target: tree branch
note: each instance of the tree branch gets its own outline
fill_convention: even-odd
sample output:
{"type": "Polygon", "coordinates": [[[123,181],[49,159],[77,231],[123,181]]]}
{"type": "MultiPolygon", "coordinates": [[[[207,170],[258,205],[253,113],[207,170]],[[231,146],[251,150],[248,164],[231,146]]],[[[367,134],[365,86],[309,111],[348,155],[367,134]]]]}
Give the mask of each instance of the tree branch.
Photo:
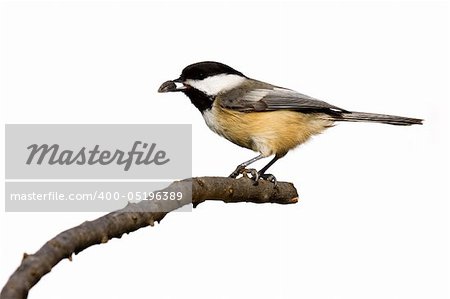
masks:
{"type": "MultiPolygon", "coordinates": [[[[146,226],[153,226],[155,221],[160,222],[169,212],[191,203],[190,196],[183,196],[182,201],[144,201],[133,204],[128,204],[125,208],[108,214],[92,221],[86,221],[80,225],[67,230],[59,234],[46,243],[34,254],[29,255],[25,253],[21,264],[10,277],[0,294],[0,299],[26,298],[30,289],[59,262],[65,258],[71,259],[72,254],[76,254],[93,245],[104,243],[113,238],[119,238],[125,233],[129,233],[146,226]]],[[[176,192],[181,192],[185,195],[192,193],[192,203],[194,207],[207,200],[218,200],[228,203],[244,202],[263,203],[291,204],[298,202],[298,195],[294,186],[290,183],[280,182],[276,187],[270,182],[260,181],[256,187],[252,180],[245,177],[237,179],[218,177],[200,177],[175,182],[161,191],[176,192]]]]}

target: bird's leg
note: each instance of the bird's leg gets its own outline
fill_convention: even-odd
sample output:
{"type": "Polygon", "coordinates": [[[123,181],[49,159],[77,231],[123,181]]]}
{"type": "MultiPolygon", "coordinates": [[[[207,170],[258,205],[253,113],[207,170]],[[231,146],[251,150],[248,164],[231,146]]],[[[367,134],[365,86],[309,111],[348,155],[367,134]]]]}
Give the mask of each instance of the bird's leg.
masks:
{"type": "Polygon", "coordinates": [[[259,177],[258,172],[255,171],[257,170],[247,170],[246,167],[251,164],[265,157],[261,154],[260,155],[242,163],[238,165],[234,171],[228,176],[231,178],[235,178],[240,174],[247,173],[251,173],[253,178],[254,177],[256,176],[257,177],[256,181],[259,177]]]}
{"type": "Polygon", "coordinates": [[[258,177],[263,179],[274,183],[276,187],[277,183],[277,180],[275,176],[271,174],[265,174],[265,173],[268,169],[270,167],[279,159],[285,155],[275,155],[275,157],[266,165],[259,171],[258,172],[258,177]]]}

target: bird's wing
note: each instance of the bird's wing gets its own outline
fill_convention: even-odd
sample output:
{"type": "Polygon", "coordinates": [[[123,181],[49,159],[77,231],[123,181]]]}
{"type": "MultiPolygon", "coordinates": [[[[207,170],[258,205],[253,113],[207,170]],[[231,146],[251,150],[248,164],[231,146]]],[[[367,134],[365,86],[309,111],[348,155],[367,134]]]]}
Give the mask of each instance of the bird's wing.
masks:
{"type": "Polygon", "coordinates": [[[287,110],[300,111],[305,113],[312,112],[338,113],[347,112],[346,110],[332,105],[325,102],[297,92],[292,90],[274,86],[267,84],[260,84],[257,88],[250,91],[244,91],[246,88],[236,89],[221,96],[220,97],[220,105],[225,108],[245,112],[256,112],[282,110],[287,110]]]}

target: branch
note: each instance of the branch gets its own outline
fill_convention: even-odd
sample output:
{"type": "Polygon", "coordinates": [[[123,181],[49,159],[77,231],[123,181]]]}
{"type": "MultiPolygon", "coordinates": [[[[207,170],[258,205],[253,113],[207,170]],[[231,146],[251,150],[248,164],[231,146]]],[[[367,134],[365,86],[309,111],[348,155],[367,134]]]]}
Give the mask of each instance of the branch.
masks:
{"type": "MultiPolygon", "coordinates": [[[[10,277],[0,294],[0,299],[26,298],[30,289],[57,264],[64,258],[71,259],[72,254],[76,254],[93,245],[104,243],[113,238],[120,238],[123,234],[132,232],[148,225],[153,226],[155,221],[160,222],[169,212],[191,203],[190,196],[183,196],[182,201],[143,201],[128,205],[122,209],[108,214],[92,221],[86,221],[80,225],[67,230],[59,234],[46,243],[34,254],[29,255],[25,253],[21,264],[10,277]]],[[[295,188],[291,183],[279,182],[276,188],[271,182],[261,181],[255,186],[253,181],[245,177],[237,179],[218,177],[200,177],[175,182],[161,191],[175,192],[192,193],[192,203],[194,207],[207,200],[218,200],[228,203],[244,202],[263,203],[291,204],[298,202],[298,196],[295,188]]]]}

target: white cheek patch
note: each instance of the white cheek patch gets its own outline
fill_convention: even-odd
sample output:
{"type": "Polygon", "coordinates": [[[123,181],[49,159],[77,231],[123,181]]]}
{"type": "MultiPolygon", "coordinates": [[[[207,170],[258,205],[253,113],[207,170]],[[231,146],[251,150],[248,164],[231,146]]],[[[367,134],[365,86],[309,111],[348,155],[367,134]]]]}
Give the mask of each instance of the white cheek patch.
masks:
{"type": "Polygon", "coordinates": [[[246,78],[237,75],[229,74],[220,74],[222,75],[217,75],[206,78],[202,80],[193,80],[189,79],[185,81],[185,83],[201,91],[210,96],[214,96],[220,93],[234,88],[238,86],[244,82],[246,78]]]}

